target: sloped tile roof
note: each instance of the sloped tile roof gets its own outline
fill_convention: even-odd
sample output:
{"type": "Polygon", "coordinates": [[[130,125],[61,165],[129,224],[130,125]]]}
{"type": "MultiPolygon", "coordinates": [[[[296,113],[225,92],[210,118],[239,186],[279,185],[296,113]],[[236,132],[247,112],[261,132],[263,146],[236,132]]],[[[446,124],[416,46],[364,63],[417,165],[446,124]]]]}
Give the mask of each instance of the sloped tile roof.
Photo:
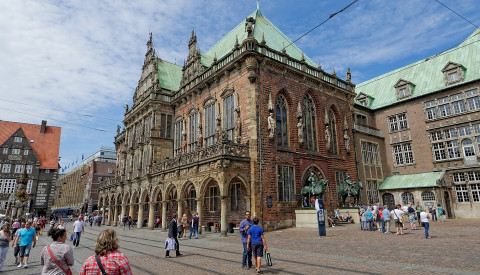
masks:
{"type": "MultiPolygon", "coordinates": [[[[256,10],[246,18],[254,17],[255,21],[253,35],[258,42],[261,42],[263,36],[265,39],[266,45],[271,48],[280,52],[286,47],[286,53],[291,57],[300,61],[302,58],[302,51],[294,44],[290,44],[293,42],[272,23],[266,18],[260,10],[256,10]]],[[[216,54],[217,60],[225,56],[230,52],[231,52],[235,44],[237,38],[240,46],[247,37],[247,33],[245,30],[246,19],[245,19],[226,35],[216,44],[202,55],[202,63],[207,66],[211,65],[216,54]]],[[[316,66],[314,62],[304,54],[305,61],[312,66],[316,66]]]]}
{"type": "Polygon", "coordinates": [[[379,190],[409,189],[418,188],[423,188],[434,187],[438,186],[436,181],[444,176],[444,172],[428,172],[426,173],[415,174],[405,175],[394,175],[386,178],[383,182],[379,187],[379,190]]]}
{"type": "Polygon", "coordinates": [[[159,59],[158,60],[158,72],[159,80],[161,87],[167,89],[171,91],[176,91],[179,89],[182,76],[182,67],[178,65],[159,59]]]}
{"type": "Polygon", "coordinates": [[[41,125],[4,121],[0,119],[0,144],[2,144],[16,131],[21,127],[28,140],[34,140],[30,144],[39,160],[41,169],[58,169],[58,163],[60,143],[61,129],[60,127],[50,126],[47,125],[46,131],[43,135],[40,132],[41,125]]]}
{"type": "Polygon", "coordinates": [[[396,103],[439,91],[447,87],[444,83],[442,69],[450,62],[458,63],[466,68],[464,81],[448,86],[449,87],[455,87],[469,81],[480,79],[480,53],[480,28],[476,31],[456,47],[439,54],[414,63],[369,80],[358,84],[355,89],[357,94],[362,93],[366,94],[374,98],[370,106],[371,109],[378,109],[396,103]],[[397,100],[394,86],[400,78],[410,82],[415,85],[411,96],[401,100],[397,100]]]}

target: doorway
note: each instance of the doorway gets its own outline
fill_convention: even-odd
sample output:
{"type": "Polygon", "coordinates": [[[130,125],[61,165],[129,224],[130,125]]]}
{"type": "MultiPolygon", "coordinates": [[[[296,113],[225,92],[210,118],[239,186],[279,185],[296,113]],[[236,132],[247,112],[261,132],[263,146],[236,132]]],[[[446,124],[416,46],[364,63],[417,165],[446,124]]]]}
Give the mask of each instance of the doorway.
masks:
{"type": "Polygon", "coordinates": [[[446,191],[444,192],[445,202],[445,208],[447,212],[448,216],[445,218],[451,218],[452,216],[450,200],[450,196],[448,191],[446,191]]]}
{"type": "Polygon", "coordinates": [[[395,209],[395,203],[393,194],[389,193],[386,193],[382,195],[383,200],[383,204],[388,206],[388,209],[391,210],[395,209]]]}

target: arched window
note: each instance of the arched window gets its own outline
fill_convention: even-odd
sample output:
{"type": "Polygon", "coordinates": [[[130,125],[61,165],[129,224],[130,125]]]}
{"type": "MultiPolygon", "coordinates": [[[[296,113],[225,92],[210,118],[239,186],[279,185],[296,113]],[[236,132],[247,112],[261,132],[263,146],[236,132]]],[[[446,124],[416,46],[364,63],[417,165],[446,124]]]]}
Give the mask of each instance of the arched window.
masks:
{"type": "Polygon", "coordinates": [[[408,192],[403,192],[401,196],[402,200],[402,204],[405,205],[406,205],[410,202],[414,203],[414,197],[412,193],[408,192]]]}
{"type": "Polygon", "coordinates": [[[422,192],[421,196],[423,201],[435,201],[435,194],[433,192],[429,191],[424,191],[426,192],[422,192]]]}
{"type": "Polygon", "coordinates": [[[475,151],[474,146],[472,140],[468,139],[466,139],[462,141],[462,145],[464,154],[465,157],[474,156],[475,156],[475,151]]]}
{"type": "Polygon", "coordinates": [[[276,117],[277,139],[277,144],[280,146],[288,146],[288,136],[287,115],[287,107],[285,98],[281,95],[279,95],[278,97],[277,95],[276,106],[276,117]]]}
{"type": "Polygon", "coordinates": [[[333,112],[333,111],[330,110],[328,114],[330,126],[331,145],[332,153],[334,154],[338,154],[338,145],[336,123],[336,118],[333,112]]]}
{"type": "Polygon", "coordinates": [[[316,127],[316,123],[315,106],[313,100],[307,95],[303,99],[303,116],[305,131],[305,141],[306,149],[312,151],[317,151],[316,127]]]}
{"type": "Polygon", "coordinates": [[[388,206],[388,209],[391,210],[395,209],[395,204],[394,195],[390,193],[386,193],[382,196],[383,200],[383,204],[388,206]]]}

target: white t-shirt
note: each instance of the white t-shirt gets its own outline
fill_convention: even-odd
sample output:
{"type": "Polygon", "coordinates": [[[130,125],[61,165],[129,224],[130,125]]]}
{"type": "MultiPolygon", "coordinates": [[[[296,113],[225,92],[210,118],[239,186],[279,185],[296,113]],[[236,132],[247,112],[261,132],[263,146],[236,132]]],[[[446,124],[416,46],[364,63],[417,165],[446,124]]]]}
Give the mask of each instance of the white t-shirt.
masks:
{"type": "Polygon", "coordinates": [[[82,232],[82,230],[84,226],[84,221],[78,221],[78,220],[74,222],[73,226],[75,227],[74,232],[82,232]]]}
{"type": "Polygon", "coordinates": [[[420,214],[420,219],[422,223],[428,223],[429,221],[428,217],[428,213],[427,213],[423,211],[420,214]]]}
{"type": "Polygon", "coordinates": [[[394,219],[394,220],[398,220],[404,213],[403,211],[398,209],[393,209],[391,213],[394,219]]]}

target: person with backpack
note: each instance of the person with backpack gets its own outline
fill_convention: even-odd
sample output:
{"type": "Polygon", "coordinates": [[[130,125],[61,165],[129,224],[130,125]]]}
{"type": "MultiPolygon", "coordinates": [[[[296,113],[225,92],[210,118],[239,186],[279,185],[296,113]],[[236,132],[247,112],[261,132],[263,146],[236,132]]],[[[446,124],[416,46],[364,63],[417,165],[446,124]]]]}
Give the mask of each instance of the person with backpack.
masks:
{"type": "Polygon", "coordinates": [[[127,221],[128,226],[128,230],[130,230],[131,226],[133,225],[133,221],[131,216],[128,216],[127,221]]]}

